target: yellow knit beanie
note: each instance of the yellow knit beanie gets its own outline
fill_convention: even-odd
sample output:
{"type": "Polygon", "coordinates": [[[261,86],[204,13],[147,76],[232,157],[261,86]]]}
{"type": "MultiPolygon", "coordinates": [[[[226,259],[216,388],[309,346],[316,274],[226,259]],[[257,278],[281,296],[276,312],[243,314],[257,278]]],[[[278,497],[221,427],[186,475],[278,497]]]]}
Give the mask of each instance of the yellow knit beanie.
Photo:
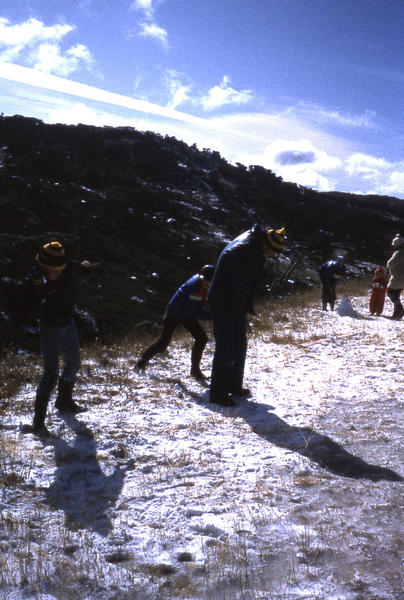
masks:
{"type": "Polygon", "coordinates": [[[66,266],[66,260],[65,251],[61,243],[57,241],[54,241],[44,245],[40,250],[36,257],[39,266],[46,269],[59,270],[63,270],[66,266]]]}
{"type": "Polygon", "coordinates": [[[268,229],[266,232],[266,242],[274,252],[281,252],[284,250],[286,233],[285,227],[275,230],[273,229],[268,229]]]}

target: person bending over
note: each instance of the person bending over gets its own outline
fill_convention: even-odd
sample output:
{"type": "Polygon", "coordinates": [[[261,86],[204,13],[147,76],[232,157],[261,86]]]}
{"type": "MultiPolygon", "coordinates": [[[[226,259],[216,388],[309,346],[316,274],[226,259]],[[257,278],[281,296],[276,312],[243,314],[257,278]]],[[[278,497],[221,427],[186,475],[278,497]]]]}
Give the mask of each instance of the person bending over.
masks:
{"type": "Polygon", "coordinates": [[[323,310],[327,311],[327,306],[328,304],[333,311],[337,295],[336,292],[336,287],[338,280],[346,275],[346,267],[340,260],[330,260],[324,263],[323,263],[320,269],[319,274],[322,286],[322,306],[323,310]]]}
{"type": "Polygon", "coordinates": [[[270,229],[263,231],[257,223],[249,230],[240,235],[225,247],[219,257],[207,297],[212,312],[215,343],[215,349],[211,375],[210,402],[225,406],[234,406],[234,401],[231,396],[247,396],[250,392],[247,388],[243,388],[244,369],[247,347],[246,325],[248,312],[254,314],[253,299],[256,283],[266,257],[274,257],[284,249],[285,239],[285,228],[276,230],[270,229]]]}
{"type": "Polygon", "coordinates": [[[207,340],[207,335],[201,326],[198,320],[211,320],[212,317],[207,305],[206,296],[214,270],[213,265],[205,265],[198,273],[194,275],[179,287],[168,303],[163,316],[163,326],[159,338],[149,347],[143,353],[137,364],[137,369],[144,370],[150,361],[156,354],[164,352],[170,344],[174,332],[181,324],[194,338],[191,354],[191,376],[201,381],[206,378],[200,368],[200,363],[207,340]]]}

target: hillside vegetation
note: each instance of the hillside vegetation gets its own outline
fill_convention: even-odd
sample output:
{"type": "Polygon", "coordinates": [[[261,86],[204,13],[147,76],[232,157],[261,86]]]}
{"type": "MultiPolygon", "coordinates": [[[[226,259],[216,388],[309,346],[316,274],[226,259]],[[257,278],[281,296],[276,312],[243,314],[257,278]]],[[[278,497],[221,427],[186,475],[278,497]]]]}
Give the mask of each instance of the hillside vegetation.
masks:
{"type": "Polygon", "coordinates": [[[189,146],[174,138],[128,128],[52,125],[31,118],[0,116],[0,123],[0,283],[1,301],[0,334],[3,346],[11,341],[30,344],[30,329],[20,329],[27,315],[18,283],[29,270],[39,246],[53,239],[60,239],[72,258],[89,260],[94,266],[79,286],[78,303],[82,310],[82,334],[96,334],[91,318],[96,320],[100,341],[110,341],[158,320],[168,299],[178,285],[205,263],[214,262],[226,242],[257,222],[265,226],[287,226],[290,246],[281,262],[269,261],[259,291],[263,295],[274,277],[296,259],[297,264],[289,280],[274,291],[279,294],[318,284],[317,269],[323,260],[339,256],[348,264],[351,278],[366,273],[377,263],[384,263],[390,254],[390,241],[404,219],[404,202],[394,198],[318,192],[283,181],[272,172],[259,166],[231,165],[215,151],[189,146]]]}

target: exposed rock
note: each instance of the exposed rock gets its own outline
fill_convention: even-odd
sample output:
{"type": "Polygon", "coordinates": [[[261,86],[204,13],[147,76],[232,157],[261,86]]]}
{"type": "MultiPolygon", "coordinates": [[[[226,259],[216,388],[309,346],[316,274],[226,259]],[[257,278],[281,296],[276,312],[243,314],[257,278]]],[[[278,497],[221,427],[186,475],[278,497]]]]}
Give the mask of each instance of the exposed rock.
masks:
{"type": "Polygon", "coordinates": [[[53,239],[61,239],[72,258],[85,259],[96,265],[79,284],[78,297],[83,337],[96,337],[107,342],[128,333],[145,320],[158,322],[168,300],[177,287],[204,264],[215,262],[225,243],[257,222],[265,226],[287,226],[289,245],[283,261],[268,261],[258,293],[266,294],[275,277],[279,283],[271,288],[271,294],[289,293],[298,288],[318,285],[317,270],[322,261],[332,258],[343,258],[351,275],[356,277],[371,270],[374,264],[385,263],[390,254],[390,242],[404,218],[404,202],[392,197],[363,196],[333,192],[321,193],[283,181],[272,172],[259,166],[230,165],[215,151],[198,149],[174,138],[128,128],[52,125],[31,118],[0,116],[0,207],[2,215],[0,229],[0,337],[3,347],[13,341],[35,346],[35,324],[29,322],[20,286],[21,280],[29,270],[39,246],[53,239]],[[292,261],[297,261],[286,281],[281,277],[292,261]]]}

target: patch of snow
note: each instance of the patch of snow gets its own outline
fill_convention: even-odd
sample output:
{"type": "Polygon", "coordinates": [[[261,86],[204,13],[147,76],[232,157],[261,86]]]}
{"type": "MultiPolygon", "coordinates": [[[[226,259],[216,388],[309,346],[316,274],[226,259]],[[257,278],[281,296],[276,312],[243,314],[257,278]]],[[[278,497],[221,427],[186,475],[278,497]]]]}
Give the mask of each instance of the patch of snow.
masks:
{"type": "MultiPolygon", "coordinates": [[[[15,478],[0,488],[3,534],[0,539],[0,557],[5,556],[0,588],[5,597],[20,600],[28,598],[151,599],[297,599],[358,600],[363,597],[385,600],[398,600],[402,591],[402,481],[395,477],[403,466],[403,322],[368,317],[368,298],[344,298],[335,312],[326,312],[311,306],[278,326],[291,339],[273,342],[271,330],[250,335],[245,384],[254,392],[251,399],[237,399],[235,408],[222,408],[209,402],[208,389],[189,377],[191,344],[189,337],[173,341],[166,353],[155,357],[143,374],[134,370],[136,355],[111,356],[108,367],[92,358],[85,362],[76,389],[77,400],[90,410],[75,417],[61,417],[50,404],[46,423],[55,436],[46,441],[19,432],[19,425],[31,418],[34,390],[25,384],[4,414],[0,430],[7,452],[0,463],[0,473],[13,473],[15,478]],[[24,586],[13,575],[22,569],[22,547],[29,548],[24,586]],[[308,326],[300,331],[295,318],[304,319],[308,326]]],[[[211,336],[201,366],[208,373],[214,347],[211,336]]]]}
{"type": "Polygon", "coordinates": [[[344,296],[342,299],[336,310],[339,315],[342,316],[346,316],[354,318],[365,318],[360,313],[353,308],[351,301],[348,297],[344,296]]]}

